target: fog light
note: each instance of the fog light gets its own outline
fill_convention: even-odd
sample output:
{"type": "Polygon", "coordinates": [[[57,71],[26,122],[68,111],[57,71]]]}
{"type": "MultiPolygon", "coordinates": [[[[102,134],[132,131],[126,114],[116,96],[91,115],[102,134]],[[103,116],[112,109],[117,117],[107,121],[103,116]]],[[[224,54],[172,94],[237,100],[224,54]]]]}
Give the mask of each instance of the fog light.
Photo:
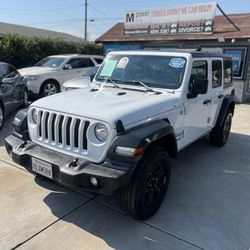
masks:
{"type": "Polygon", "coordinates": [[[96,178],[92,176],[90,178],[90,183],[95,187],[99,186],[98,185],[98,181],[97,178],[96,178]]]}

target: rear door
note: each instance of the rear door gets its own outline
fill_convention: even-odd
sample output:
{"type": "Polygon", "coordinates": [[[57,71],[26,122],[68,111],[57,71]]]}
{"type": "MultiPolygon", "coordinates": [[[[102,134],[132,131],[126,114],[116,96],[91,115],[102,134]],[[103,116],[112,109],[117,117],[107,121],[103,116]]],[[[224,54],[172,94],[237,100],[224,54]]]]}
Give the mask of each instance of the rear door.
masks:
{"type": "MultiPolygon", "coordinates": [[[[11,72],[10,70],[10,66],[7,64],[1,64],[0,67],[0,81],[1,79],[0,92],[2,97],[4,101],[4,104],[6,113],[8,113],[12,111],[15,107],[16,106],[15,99],[15,82],[12,80],[7,81],[9,82],[3,82],[3,78],[4,79],[9,76],[11,72]]],[[[7,79],[9,79],[8,77],[7,79]]]]}
{"type": "Polygon", "coordinates": [[[208,124],[210,129],[211,128],[215,125],[218,115],[223,99],[224,95],[223,94],[223,59],[221,58],[214,58],[210,60],[211,66],[211,73],[212,71],[211,80],[211,84],[209,84],[209,91],[210,95],[209,99],[213,100],[212,101],[210,110],[210,114],[208,120],[208,124]]]}

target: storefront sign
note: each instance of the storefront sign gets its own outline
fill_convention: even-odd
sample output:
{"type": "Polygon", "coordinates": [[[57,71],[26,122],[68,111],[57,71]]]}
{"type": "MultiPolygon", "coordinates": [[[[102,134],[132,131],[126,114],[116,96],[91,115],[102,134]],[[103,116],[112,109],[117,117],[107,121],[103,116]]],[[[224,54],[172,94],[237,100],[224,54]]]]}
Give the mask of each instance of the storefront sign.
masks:
{"type": "Polygon", "coordinates": [[[213,33],[213,24],[216,10],[217,2],[209,2],[211,3],[196,4],[184,6],[168,8],[158,9],[139,11],[127,11],[125,14],[124,27],[125,25],[124,35],[172,35],[176,34],[197,33],[213,33]]]}

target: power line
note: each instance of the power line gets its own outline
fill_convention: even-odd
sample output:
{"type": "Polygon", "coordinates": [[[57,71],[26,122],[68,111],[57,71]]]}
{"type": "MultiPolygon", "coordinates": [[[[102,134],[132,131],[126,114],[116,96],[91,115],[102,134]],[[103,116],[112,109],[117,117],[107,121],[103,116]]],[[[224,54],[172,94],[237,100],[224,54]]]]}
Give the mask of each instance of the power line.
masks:
{"type": "Polygon", "coordinates": [[[3,11],[1,10],[7,11],[14,12],[12,11],[17,12],[31,12],[35,11],[42,12],[49,12],[60,11],[65,10],[72,9],[80,7],[83,7],[83,4],[79,4],[77,5],[69,6],[60,8],[56,8],[50,9],[52,8],[40,9],[19,9],[7,8],[0,6],[0,10],[3,11]]]}

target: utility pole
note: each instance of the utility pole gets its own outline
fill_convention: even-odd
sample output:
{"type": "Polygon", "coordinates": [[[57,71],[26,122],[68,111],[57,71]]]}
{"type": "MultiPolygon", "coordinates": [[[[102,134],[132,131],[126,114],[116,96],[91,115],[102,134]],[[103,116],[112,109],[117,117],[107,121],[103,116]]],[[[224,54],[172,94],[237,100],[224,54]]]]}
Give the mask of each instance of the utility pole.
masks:
{"type": "Polygon", "coordinates": [[[85,9],[85,21],[84,25],[85,23],[84,35],[84,39],[86,42],[87,38],[87,9],[88,5],[87,0],[85,0],[85,5],[84,3],[85,9]]]}

